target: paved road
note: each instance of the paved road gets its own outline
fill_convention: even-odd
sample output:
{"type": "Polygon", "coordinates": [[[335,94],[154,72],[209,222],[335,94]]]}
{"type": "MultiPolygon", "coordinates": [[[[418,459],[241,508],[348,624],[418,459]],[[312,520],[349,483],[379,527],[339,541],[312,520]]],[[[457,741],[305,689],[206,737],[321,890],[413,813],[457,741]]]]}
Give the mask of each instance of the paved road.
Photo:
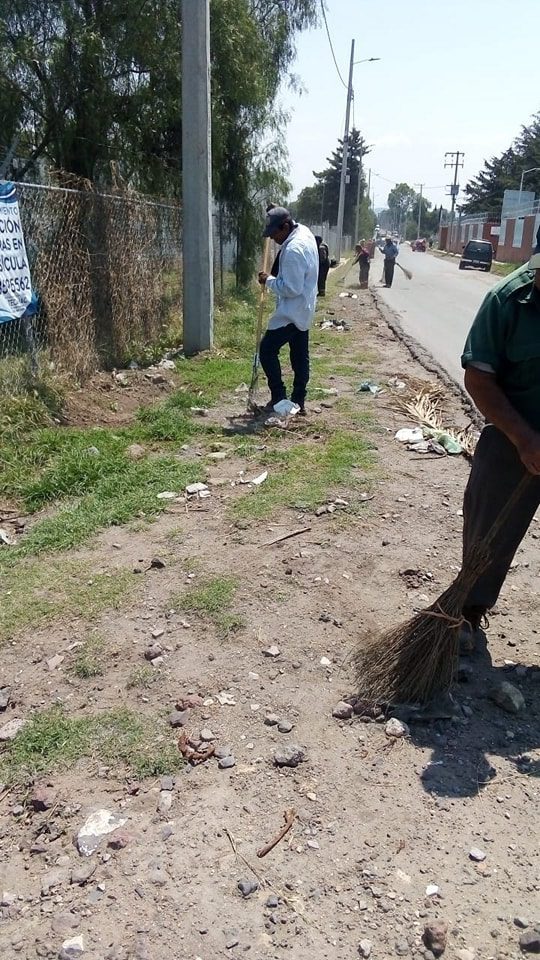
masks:
{"type": "Polygon", "coordinates": [[[400,246],[399,262],[414,273],[410,282],[396,266],[393,286],[389,290],[380,285],[383,257],[378,251],[371,266],[370,283],[381,297],[399,316],[404,330],[421,343],[453,378],[462,384],[463,378],[460,362],[461,351],[473,318],[485,294],[499,280],[497,276],[474,270],[459,271],[457,258],[443,259],[428,253],[413,253],[409,245],[404,244],[400,246]]]}

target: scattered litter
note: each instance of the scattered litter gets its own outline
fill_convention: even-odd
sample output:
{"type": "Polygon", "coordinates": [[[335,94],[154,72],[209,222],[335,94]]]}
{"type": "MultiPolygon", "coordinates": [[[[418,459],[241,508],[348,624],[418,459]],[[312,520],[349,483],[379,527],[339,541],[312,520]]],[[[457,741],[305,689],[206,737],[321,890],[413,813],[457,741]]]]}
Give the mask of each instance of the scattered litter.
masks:
{"type": "Polygon", "coordinates": [[[340,298],[343,298],[358,299],[358,295],[347,291],[345,292],[341,292],[339,295],[340,298]]]}
{"type": "Polygon", "coordinates": [[[227,705],[232,706],[236,705],[236,702],[233,696],[225,691],[221,691],[217,694],[216,698],[220,705],[225,706],[227,705]]]}
{"type": "Polygon", "coordinates": [[[336,388],[332,387],[333,388],[320,388],[319,387],[318,392],[326,396],[338,396],[338,391],[336,388]]]}
{"type": "Polygon", "coordinates": [[[274,658],[278,657],[280,654],[280,649],[275,644],[267,648],[262,651],[265,657],[274,658]]]}
{"type": "Polygon", "coordinates": [[[84,856],[91,856],[97,849],[103,837],[111,833],[117,829],[125,825],[126,819],[120,817],[114,813],[105,809],[98,809],[87,818],[85,822],[79,830],[77,836],[77,847],[80,854],[84,856]]]}
{"type": "Polygon", "coordinates": [[[190,410],[192,414],[203,417],[207,417],[209,415],[209,411],[207,408],[201,407],[191,407],[190,410]]]}
{"type": "Polygon", "coordinates": [[[287,399],[283,399],[274,405],[273,408],[274,412],[281,416],[295,416],[300,410],[299,405],[287,399]]]}
{"type": "Polygon", "coordinates": [[[170,359],[164,358],[159,362],[158,366],[163,369],[171,370],[175,370],[175,365],[174,361],[170,359]]]}
{"type": "Polygon", "coordinates": [[[207,485],[201,482],[197,482],[187,486],[185,490],[186,494],[189,498],[203,499],[211,496],[210,491],[207,485]]]}
{"type": "Polygon", "coordinates": [[[320,660],[321,665],[326,667],[331,666],[331,660],[325,656],[323,656],[320,660]]]}
{"type": "Polygon", "coordinates": [[[178,496],[178,492],[168,491],[164,491],[156,495],[158,500],[175,500],[178,496]]]}
{"type": "Polygon", "coordinates": [[[440,444],[448,454],[457,455],[463,453],[463,447],[455,438],[448,433],[438,431],[433,429],[425,428],[424,433],[425,437],[433,440],[440,444]]]}
{"type": "Polygon", "coordinates": [[[265,482],[268,477],[268,471],[264,471],[261,474],[254,478],[249,479],[244,477],[243,471],[241,471],[237,482],[243,485],[251,485],[258,486],[265,482]]]}
{"type": "Polygon", "coordinates": [[[395,435],[394,439],[398,440],[401,443],[420,443],[424,438],[422,427],[416,427],[414,428],[400,428],[395,435]]]}
{"type": "Polygon", "coordinates": [[[439,887],[435,884],[429,884],[426,888],[426,896],[437,896],[439,893],[439,887]]]}
{"type": "Polygon", "coordinates": [[[15,541],[11,538],[5,528],[0,528],[0,545],[10,546],[15,545],[15,541]]]}
{"type": "Polygon", "coordinates": [[[234,390],[235,394],[242,394],[247,393],[249,392],[249,388],[247,384],[246,383],[242,383],[234,390]]]}
{"type": "Polygon", "coordinates": [[[370,380],[366,380],[361,383],[358,388],[358,392],[369,392],[374,395],[376,395],[383,392],[382,388],[376,383],[370,380]]]}
{"type": "Polygon", "coordinates": [[[404,381],[400,380],[396,377],[391,377],[387,382],[389,386],[401,391],[406,389],[406,384],[404,381]]]}
{"type": "Polygon", "coordinates": [[[259,475],[250,482],[255,486],[258,486],[265,482],[268,477],[268,471],[265,470],[259,475]]]}

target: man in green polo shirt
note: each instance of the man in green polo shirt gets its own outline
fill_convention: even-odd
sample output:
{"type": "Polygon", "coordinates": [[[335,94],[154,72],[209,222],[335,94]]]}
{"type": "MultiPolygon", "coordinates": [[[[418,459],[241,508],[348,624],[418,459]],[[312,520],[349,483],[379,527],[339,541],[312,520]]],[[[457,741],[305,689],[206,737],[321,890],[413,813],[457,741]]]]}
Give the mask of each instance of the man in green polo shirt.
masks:
{"type": "Polygon", "coordinates": [[[469,481],[464,495],[463,553],[486,534],[526,470],[538,477],[518,504],[500,536],[492,563],[472,588],[463,609],[463,614],[468,623],[461,633],[462,647],[473,649],[476,642],[486,638],[480,627],[485,614],[496,602],[516,551],[526,533],[540,502],[540,229],[538,244],[529,262],[493,287],[484,300],[470,330],[461,360],[465,373],[465,387],[486,421],[475,452],[469,481]]]}

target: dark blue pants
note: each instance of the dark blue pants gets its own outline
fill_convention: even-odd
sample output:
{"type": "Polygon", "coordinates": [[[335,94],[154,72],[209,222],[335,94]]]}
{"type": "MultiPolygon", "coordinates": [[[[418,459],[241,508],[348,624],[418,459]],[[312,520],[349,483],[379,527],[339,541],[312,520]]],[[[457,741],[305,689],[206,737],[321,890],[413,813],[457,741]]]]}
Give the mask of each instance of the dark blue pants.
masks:
{"type": "Polygon", "coordinates": [[[262,339],[259,354],[261,365],[266,375],[273,405],[286,398],[287,394],[286,388],[283,382],[279,354],[282,347],[288,343],[290,352],[290,360],[294,375],[293,388],[290,399],[301,407],[304,406],[307,386],[309,379],[309,331],[301,331],[292,323],[284,327],[272,330],[267,330],[262,339]]]}

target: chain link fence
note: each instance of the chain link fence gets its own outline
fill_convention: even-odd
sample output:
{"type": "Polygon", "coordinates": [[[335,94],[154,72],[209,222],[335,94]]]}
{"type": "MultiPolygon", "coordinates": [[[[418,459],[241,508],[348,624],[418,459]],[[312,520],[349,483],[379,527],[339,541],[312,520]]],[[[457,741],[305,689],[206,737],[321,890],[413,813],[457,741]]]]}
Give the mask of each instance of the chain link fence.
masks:
{"type": "MultiPolygon", "coordinates": [[[[17,191],[26,246],[37,303],[36,315],[0,323],[0,361],[24,357],[36,367],[38,357],[45,357],[80,381],[97,369],[119,366],[172,338],[181,344],[182,298],[182,216],[180,204],[127,194],[101,194],[93,191],[20,183],[17,191]]],[[[216,207],[213,217],[214,239],[214,280],[217,295],[227,293],[234,271],[236,252],[233,227],[224,208],[216,207]]]]}

